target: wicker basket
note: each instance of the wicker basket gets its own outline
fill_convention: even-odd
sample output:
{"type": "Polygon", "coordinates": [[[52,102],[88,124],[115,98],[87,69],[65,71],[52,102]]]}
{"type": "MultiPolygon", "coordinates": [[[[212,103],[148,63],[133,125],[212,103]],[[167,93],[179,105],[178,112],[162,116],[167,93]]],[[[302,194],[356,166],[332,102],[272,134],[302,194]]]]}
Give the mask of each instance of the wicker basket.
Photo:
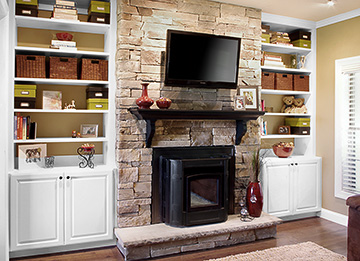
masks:
{"type": "Polygon", "coordinates": [[[46,78],[45,60],[45,56],[25,55],[16,55],[16,77],[35,78],[46,78]]]}
{"type": "Polygon", "coordinates": [[[107,81],[108,79],[108,61],[106,60],[92,59],[84,59],[83,57],[81,67],[81,79],[84,80],[92,80],[107,81]]]}
{"type": "Polygon", "coordinates": [[[275,89],[278,90],[293,90],[293,75],[291,74],[280,73],[276,73],[275,80],[275,89]]]}
{"type": "Polygon", "coordinates": [[[294,84],[294,91],[309,91],[309,76],[305,75],[294,75],[294,80],[293,78],[294,84]]]}
{"type": "Polygon", "coordinates": [[[262,74],[262,78],[261,85],[262,89],[275,89],[275,73],[269,72],[264,72],[263,70],[262,74]]]}
{"type": "Polygon", "coordinates": [[[77,79],[77,58],[57,57],[50,57],[50,63],[49,61],[50,67],[49,74],[49,78],[62,79],[77,79]]]}

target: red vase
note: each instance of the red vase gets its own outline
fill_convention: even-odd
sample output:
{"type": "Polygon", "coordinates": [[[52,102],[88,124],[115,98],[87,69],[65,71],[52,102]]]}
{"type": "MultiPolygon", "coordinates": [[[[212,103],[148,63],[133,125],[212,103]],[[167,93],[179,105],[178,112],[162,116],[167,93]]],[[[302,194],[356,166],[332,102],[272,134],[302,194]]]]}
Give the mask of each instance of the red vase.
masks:
{"type": "Polygon", "coordinates": [[[136,100],[136,104],[138,105],[140,109],[148,109],[153,105],[154,101],[149,97],[148,98],[147,87],[150,84],[148,83],[141,83],[142,87],[142,93],[141,97],[136,100]]]}
{"type": "Polygon", "coordinates": [[[261,187],[260,182],[250,182],[247,188],[246,201],[247,206],[248,210],[250,216],[255,217],[260,217],[262,211],[263,203],[263,196],[261,187]]]}

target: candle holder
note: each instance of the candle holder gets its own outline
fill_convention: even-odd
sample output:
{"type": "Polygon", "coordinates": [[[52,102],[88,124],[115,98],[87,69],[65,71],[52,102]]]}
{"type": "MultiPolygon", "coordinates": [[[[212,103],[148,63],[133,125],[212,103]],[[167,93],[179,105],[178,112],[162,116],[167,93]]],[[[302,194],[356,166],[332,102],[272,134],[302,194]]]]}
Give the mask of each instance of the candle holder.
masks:
{"type": "Polygon", "coordinates": [[[90,168],[94,168],[93,157],[94,157],[95,151],[94,147],[86,147],[82,146],[77,149],[77,153],[79,154],[79,159],[82,161],[78,164],[80,168],[84,168],[88,167],[90,168]]]}

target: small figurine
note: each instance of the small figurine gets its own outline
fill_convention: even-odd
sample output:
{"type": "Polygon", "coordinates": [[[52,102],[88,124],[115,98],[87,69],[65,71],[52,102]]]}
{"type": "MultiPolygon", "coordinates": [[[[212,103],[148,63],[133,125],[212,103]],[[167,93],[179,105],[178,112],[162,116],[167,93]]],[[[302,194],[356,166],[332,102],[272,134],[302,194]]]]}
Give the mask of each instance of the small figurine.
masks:
{"type": "Polygon", "coordinates": [[[80,132],[77,132],[76,138],[81,138],[81,136],[80,132]]]}
{"type": "Polygon", "coordinates": [[[300,66],[301,64],[300,69],[305,69],[306,56],[302,55],[300,58],[300,66]]]}
{"type": "Polygon", "coordinates": [[[67,105],[67,103],[65,103],[65,105],[64,109],[76,109],[75,102],[75,100],[72,100],[71,104],[67,105]]]}
{"type": "Polygon", "coordinates": [[[76,130],[73,130],[72,133],[72,138],[76,138],[77,137],[77,133],[76,130]]]}

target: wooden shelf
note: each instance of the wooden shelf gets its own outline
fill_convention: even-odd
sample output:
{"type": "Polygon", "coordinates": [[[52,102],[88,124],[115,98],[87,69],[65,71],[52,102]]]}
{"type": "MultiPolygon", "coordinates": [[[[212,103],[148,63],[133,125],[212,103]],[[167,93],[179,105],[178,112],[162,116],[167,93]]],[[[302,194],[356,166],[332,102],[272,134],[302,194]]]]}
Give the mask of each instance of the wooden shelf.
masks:
{"type": "Polygon", "coordinates": [[[72,110],[52,110],[34,109],[14,109],[14,112],[25,113],[56,113],[81,114],[107,114],[108,112],[108,110],[88,110],[84,109],[72,110]]]}
{"type": "Polygon", "coordinates": [[[16,54],[27,54],[31,53],[49,56],[51,55],[64,56],[71,56],[77,58],[106,58],[110,57],[108,52],[103,52],[83,51],[79,50],[77,51],[65,50],[46,48],[28,47],[20,46],[16,46],[15,49],[16,54]]]}
{"type": "Polygon", "coordinates": [[[198,120],[202,119],[213,120],[236,120],[236,145],[240,144],[242,136],[246,133],[246,122],[249,120],[256,120],[260,116],[264,115],[264,111],[233,111],[211,110],[181,110],[163,109],[165,110],[157,109],[147,109],[131,108],[128,110],[140,120],[146,120],[146,147],[151,147],[152,139],[155,133],[155,124],[156,120],[165,119],[182,119],[186,120],[189,119],[198,120]]]}
{"type": "Polygon", "coordinates": [[[295,47],[291,46],[279,45],[267,43],[262,43],[262,49],[263,51],[279,53],[288,54],[294,54],[305,55],[309,54],[312,50],[308,48],[295,47]]]}
{"type": "Polygon", "coordinates": [[[103,81],[83,80],[79,80],[73,79],[75,80],[63,79],[58,79],[38,78],[20,78],[18,77],[14,79],[16,83],[23,83],[42,84],[61,85],[74,85],[81,86],[100,85],[108,85],[110,81],[103,81]]]}
{"type": "Polygon", "coordinates": [[[39,29],[54,30],[76,32],[89,33],[100,34],[104,34],[110,30],[110,25],[108,24],[92,23],[61,19],[54,19],[35,17],[19,16],[15,16],[16,24],[17,27],[34,28],[39,29]]]}
{"type": "Polygon", "coordinates": [[[19,143],[17,144],[24,143],[78,143],[99,142],[104,142],[108,141],[108,139],[104,137],[90,138],[80,138],[62,137],[58,137],[56,138],[41,138],[22,140],[14,140],[14,143],[19,143]]]}

